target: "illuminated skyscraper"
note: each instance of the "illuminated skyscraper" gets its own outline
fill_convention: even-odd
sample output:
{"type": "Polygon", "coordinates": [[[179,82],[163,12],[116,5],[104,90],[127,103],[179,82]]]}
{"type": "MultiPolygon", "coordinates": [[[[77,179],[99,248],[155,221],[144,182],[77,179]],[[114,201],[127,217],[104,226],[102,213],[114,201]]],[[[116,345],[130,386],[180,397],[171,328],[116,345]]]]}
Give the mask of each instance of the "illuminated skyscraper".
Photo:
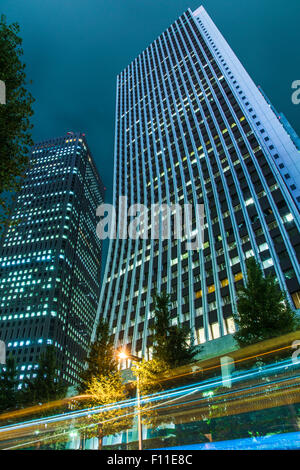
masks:
{"type": "Polygon", "coordinates": [[[67,383],[74,384],[84,365],[96,313],[100,289],[101,243],[95,232],[97,206],[103,202],[103,186],[91,156],[84,134],[70,132],[66,136],[34,144],[31,152],[30,167],[21,190],[17,197],[11,221],[4,234],[0,250],[1,296],[0,339],[5,341],[8,355],[12,354],[17,360],[20,382],[29,374],[34,374],[40,353],[50,344],[56,348],[59,370],[61,375],[67,383]]]}
{"type": "MultiPolygon", "coordinates": [[[[186,250],[185,240],[169,239],[164,240],[140,239],[136,240],[119,238],[110,241],[107,265],[99,304],[98,315],[109,320],[117,345],[126,345],[132,353],[147,356],[151,351],[151,327],[153,312],[152,296],[155,288],[172,293],[172,309],[173,323],[179,322],[190,326],[195,344],[218,340],[235,331],[233,313],[236,309],[236,288],[246,277],[246,259],[255,255],[266,275],[273,272],[295,308],[300,308],[299,268],[300,242],[299,230],[300,178],[299,153],[277,116],[239,61],[202,6],[201,7],[194,12],[188,10],[135,59],[117,78],[116,130],[115,142],[114,203],[118,209],[119,196],[128,196],[128,204],[141,203],[148,207],[152,204],[203,204],[205,210],[203,250],[186,250]]],[[[196,215],[192,225],[197,232],[201,231],[200,221],[196,215]]]]}

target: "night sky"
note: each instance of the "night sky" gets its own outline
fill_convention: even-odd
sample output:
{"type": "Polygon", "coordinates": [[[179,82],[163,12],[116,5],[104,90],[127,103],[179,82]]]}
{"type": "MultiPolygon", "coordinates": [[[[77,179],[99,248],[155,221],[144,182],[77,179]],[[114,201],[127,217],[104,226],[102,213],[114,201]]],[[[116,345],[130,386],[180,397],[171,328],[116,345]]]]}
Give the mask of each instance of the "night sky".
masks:
{"type": "Polygon", "coordinates": [[[34,107],[34,140],[38,141],[62,135],[69,130],[85,132],[98,169],[107,188],[106,199],[110,203],[112,196],[113,154],[116,75],[124,68],[183,12],[190,7],[193,11],[202,3],[256,83],[261,85],[278,110],[284,112],[297,132],[300,133],[300,107],[291,103],[291,83],[300,77],[299,53],[300,35],[299,21],[300,15],[300,0],[262,0],[153,0],[1,0],[2,10],[9,22],[17,21],[20,25],[23,40],[24,60],[27,66],[27,77],[33,80],[31,91],[36,100],[34,107]]]}
{"type": "Polygon", "coordinates": [[[106,188],[106,201],[111,203],[112,197],[114,126],[116,76],[127,65],[189,7],[194,10],[202,4],[256,83],[261,85],[277,109],[285,113],[296,131],[300,134],[300,105],[293,105],[291,99],[291,83],[300,78],[299,55],[300,33],[299,23],[300,13],[300,0],[87,0],[1,0],[2,11],[7,17],[7,22],[19,22],[23,39],[24,61],[27,66],[27,78],[33,80],[31,91],[36,100],[35,107],[33,140],[38,141],[62,135],[71,130],[85,132],[92,153],[106,188]]]}

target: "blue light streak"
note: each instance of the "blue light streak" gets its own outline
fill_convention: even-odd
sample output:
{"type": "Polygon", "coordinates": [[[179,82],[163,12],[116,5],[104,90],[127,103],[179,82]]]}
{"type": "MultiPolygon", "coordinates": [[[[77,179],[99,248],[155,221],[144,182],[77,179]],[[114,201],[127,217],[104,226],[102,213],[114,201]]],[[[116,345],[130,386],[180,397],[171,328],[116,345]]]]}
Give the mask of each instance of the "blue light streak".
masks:
{"type": "MultiPolygon", "coordinates": [[[[26,421],[19,423],[0,427],[0,433],[51,423],[70,420],[92,415],[111,411],[117,409],[129,408],[138,406],[136,398],[132,398],[107,405],[102,405],[92,408],[86,408],[79,410],[59,414],[44,418],[26,421]]],[[[180,398],[185,396],[185,395],[212,389],[223,385],[223,381],[221,377],[217,377],[198,383],[179,387],[169,390],[141,397],[141,406],[155,402],[159,402],[164,400],[180,398]]],[[[237,372],[232,376],[231,383],[237,383],[246,379],[257,378],[266,374],[275,373],[287,369],[291,370],[293,368],[298,369],[300,366],[300,362],[295,362],[290,359],[284,361],[243,372],[237,372]]],[[[227,393],[229,394],[239,391],[246,391],[254,387],[250,386],[240,390],[233,390],[227,393]]],[[[266,384],[271,385],[271,383],[266,384]]]]}
{"type": "Polygon", "coordinates": [[[291,432],[293,433],[276,434],[263,436],[252,438],[247,438],[224,441],[211,442],[198,444],[194,444],[172,447],[167,447],[150,450],[174,450],[178,451],[183,450],[270,450],[274,449],[279,450],[285,450],[300,449],[300,432],[291,432]]]}

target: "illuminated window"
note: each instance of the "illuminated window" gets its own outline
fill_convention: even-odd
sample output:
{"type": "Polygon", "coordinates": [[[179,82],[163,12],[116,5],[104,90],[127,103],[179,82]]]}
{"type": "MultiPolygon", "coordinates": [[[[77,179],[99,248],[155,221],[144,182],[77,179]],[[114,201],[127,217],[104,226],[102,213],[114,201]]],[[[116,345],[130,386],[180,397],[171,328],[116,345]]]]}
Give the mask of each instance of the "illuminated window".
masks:
{"type": "Polygon", "coordinates": [[[203,313],[203,309],[204,308],[200,307],[196,309],[196,317],[199,316],[201,316],[203,313]]]}
{"type": "Polygon", "coordinates": [[[216,339],[220,337],[220,331],[219,324],[217,323],[215,323],[211,325],[210,324],[212,336],[213,339],[216,339]]]}
{"type": "Polygon", "coordinates": [[[268,244],[266,243],[262,243],[264,244],[259,245],[259,250],[260,252],[264,251],[268,249],[268,244]]]}
{"type": "Polygon", "coordinates": [[[286,222],[290,222],[294,220],[292,219],[294,219],[292,214],[290,213],[287,214],[282,217],[283,222],[285,223],[286,222]]]}
{"type": "Polygon", "coordinates": [[[253,204],[254,204],[254,202],[253,198],[249,198],[249,199],[245,201],[245,205],[247,206],[253,204]]]}
{"type": "Polygon", "coordinates": [[[195,298],[197,299],[202,297],[202,290],[200,290],[195,293],[195,298]]]}
{"type": "Polygon", "coordinates": [[[300,291],[298,291],[292,294],[292,296],[293,302],[295,306],[296,309],[300,309],[300,291]]]}
{"type": "Polygon", "coordinates": [[[197,329],[196,332],[197,343],[200,344],[205,342],[205,339],[204,328],[199,328],[201,329],[197,329]]]}
{"type": "Polygon", "coordinates": [[[233,317],[230,317],[225,320],[226,322],[227,330],[229,334],[232,334],[236,331],[234,322],[233,317]]]}
{"type": "Polygon", "coordinates": [[[227,278],[225,279],[221,281],[220,280],[221,287],[224,287],[228,285],[229,283],[229,282],[227,278]]]}
{"type": "Polygon", "coordinates": [[[273,266],[274,263],[273,262],[272,258],[270,258],[266,260],[263,263],[263,268],[265,269],[269,267],[273,266]]]}
{"type": "Polygon", "coordinates": [[[243,275],[241,271],[240,273],[237,273],[234,278],[236,280],[234,281],[238,281],[242,279],[243,279],[243,275]]]}

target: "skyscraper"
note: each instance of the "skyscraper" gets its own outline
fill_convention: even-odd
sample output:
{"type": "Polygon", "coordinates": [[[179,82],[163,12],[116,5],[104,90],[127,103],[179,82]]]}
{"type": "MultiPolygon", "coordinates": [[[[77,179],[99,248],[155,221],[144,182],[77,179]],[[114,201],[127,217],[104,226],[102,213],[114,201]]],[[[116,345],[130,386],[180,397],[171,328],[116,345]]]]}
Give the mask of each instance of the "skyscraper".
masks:
{"type": "Polygon", "coordinates": [[[299,152],[269,104],[254,83],[204,9],[200,7],[195,11],[188,10],[138,56],[117,78],[117,88],[114,187],[114,205],[118,210],[119,196],[127,196],[129,205],[140,203],[148,207],[154,203],[203,205],[205,216],[202,228],[197,214],[193,219],[193,229],[197,232],[204,228],[203,247],[197,250],[187,250],[185,241],[176,239],[136,239],[120,237],[110,240],[109,252],[97,316],[109,319],[116,345],[124,345],[135,354],[148,356],[151,351],[151,324],[153,320],[153,295],[155,288],[172,293],[172,321],[188,325],[192,330],[194,344],[206,343],[236,331],[232,313],[236,311],[236,287],[246,279],[246,259],[255,255],[266,275],[273,272],[295,308],[300,308],[299,268],[300,242],[299,230],[300,180],[299,152]]]}
{"type": "Polygon", "coordinates": [[[97,206],[103,202],[103,186],[91,156],[84,134],[70,132],[64,136],[35,144],[32,149],[30,159],[30,166],[14,207],[11,222],[5,230],[0,249],[1,296],[0,339],[6,341],[7,355],[12,354],[17,360],[20,384],[26,376],[35,374],[39,355],[49,345],[53,345],[56,351],[60,375],[69,384],[75,384],[79,373],[83,368],[95,319],[100,289],[101,243],[95,232],[97,206]]]}
{"type": "Polygon", "coordinates": [[[299,137],[291,125],[288,121],[286,117],[282,112],[280,113],[277,111],[265,93],[259,85],[258,87],[259,89],[262,94],[273,111],[274,113],[280,121],[283,126],[298,150],[299,152],[300,150],[300,139],[299,137]]]}

